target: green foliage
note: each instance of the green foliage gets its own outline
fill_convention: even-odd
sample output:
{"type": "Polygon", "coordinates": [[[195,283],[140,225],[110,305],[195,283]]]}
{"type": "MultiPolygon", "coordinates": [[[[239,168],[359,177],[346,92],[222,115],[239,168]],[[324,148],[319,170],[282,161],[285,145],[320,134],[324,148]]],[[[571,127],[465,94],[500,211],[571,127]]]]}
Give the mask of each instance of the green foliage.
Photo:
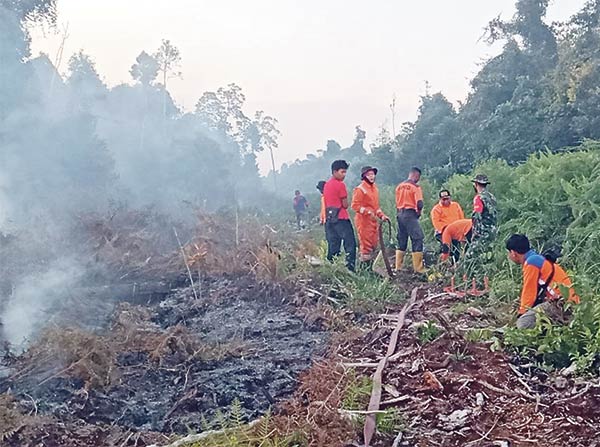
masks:
{"type": "Polygon", "coordinates": [[[450,359],[455,362],[468,362],[473,360],[473,356],[468,353],[468,349],[465,347],[463,348],[458,348],[454,353],[450,355],[450,359]]]}
{"type": "Polygon", "coordinates": [[[437,339],[441,335],[442,331],[436,324],[434,321],[430,320],[425,323],[425,324],[418,327],[417,330],[417,335],[418,339],[421,344],[426,344],[431,342],[437,339]]]}
{"type": "Polygon", "coordinates": [[[389,435],[396,435],[400,432],[405,431],[407,427],[407,422],[406,418],[399,408],[391,407],[384,412],[386,413],[378,413],[376,416],[376,425],[379,432],[389,435]]]}
{"type": "Polygon", "coordinates": [[[344,396],[342,402],[342,408],[348,410],[364,410],[368,404],[372,390],[373,382],[371,378],[366,376],[358,377],[355,371],[352,370],[348,372],[348,384],[344,392],[344,396]]]}
{"type": "MultiPolygon", "coordinates": [[[[372,391],[373,383],[372,379],[366,376],[358,377],[355,371],[351,370],[348,374],[349,381],[344,393],[342,405],[343,410],[353,410],[357,411],[364,410],[368,405],[372,391]]],[[[385,434],[396,434],[406,428],[406,419],[399,409],[395,408],[391,408],[383,413],[376,414],[376,423],[378,431],[385,434]]],[[[361,416],[356,419],[356,424],[359,428],[364,424],[364,416],[361,416]]]]}
{"type": "Polygon", "coordinates": [[[241,403],[236,399],[232,404],[230,411],[226,414],[218,411],[212,424],[203,419],[202,423],[204,431],[214,430],[216,432],[202,440],[189,445],[189,447],[302,447],[307,446],[306,439],[302,433],[293,433],[288,436],[281,436],[273,426],[270,411],[259,421],[257,426],[251,427],[244,424],[243,420],[241,403]]]}
{"type": "Polygon", "coordinates": [[[406,297],[406,291],[397,289],[389,280],[369,271],[353,273],[346,268],[343,257],[338,257],[333,263],[325,262],[319,268],[319,274],[323,283],[330,285],[329,295],[343,301],[345,305],[356,312],[363,313],[374,312],[384,310],[386,306],[403,302],[406,297]]]}
{"type": "Polygon", "coordinates": [[[519,330],[512,328],[506,330],[504,341],[507,346],[523,354],[538,357],[546,364],[559,368],[567,367],[575,361],[579,373],[598,374],[600,363],[600,302],[596,300],[585,300],[579,305],[570,307],[573,311],[573,318],[566,326],[554,324],[544,315],[540,314],[535,328],[530,330],[519,330]]]}

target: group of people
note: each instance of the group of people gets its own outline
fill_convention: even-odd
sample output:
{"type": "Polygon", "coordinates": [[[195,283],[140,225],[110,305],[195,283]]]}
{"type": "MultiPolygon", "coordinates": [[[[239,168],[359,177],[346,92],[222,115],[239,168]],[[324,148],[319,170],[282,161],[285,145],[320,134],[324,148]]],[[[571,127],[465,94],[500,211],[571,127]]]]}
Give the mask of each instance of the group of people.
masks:
{"type": "MultiPolygon", "coordinates": [[[[372,166],[366,166],[361,169],[361,182],[353,191],[351,203],[344,181],[350,164],[344,160],[335,160],[331,166],[332,175],[329,180],[319,182],[317,188],[321,193],[321,206],[320,221],[324,226],[328,246],[327,259],[331,261],[341,254],[342,245],[346,256],[346,265],[351,271],[355,271],[357,245],[353,226],[350,219],[349,209],[353,210],[359,244],[359,261],[363,269],[370,269],[378,252],[380,223],[391,219],[381,210],[376,179],[378,169],[372,166]]],[[[492,259],[494,242],[497,236],[497,216],[496,199],[488,189],[490,182],[487,176],[479,174],[472,180],[474,191],[472,218],[466,218],[463,210],[459,203],[452,200],[450,191],[444,189],[439,192],[439,200],[430,213],[436,239],[441,243],[441,261],[450,263],[466,276],[478,281],[486,274],[486,266],[492,259]]],[[[523,282],[517,326],[522,329],[534,327],[539,310],[545,313],[553,320],[560,319],[560,303],[564,301],[560,295],[559,286],[566,286],[569,290],[567,300],[578,304],[579,300],[566,273],[556,262],[556,255],[549,254],[541,255],[532,250],[526,235],[516,234],[510,237],[506,243],[509,259],[521,265],[523,270],[523,282]]],[[[424,234],[420,222],[424,209],[423,193],[419,183],[422,172],[417,166],[409,170],[408,178],[396,187],[395,196],[397,228],[397,243],[395,261],[395,271],[402,271],[410,238],[413,270],[417,273],[425,273],[424,258],[424,234]]],[[[302,210],[306,209],[308,203],[297,190],[293,208],[297,203],[303,205],[302,210]]]]}

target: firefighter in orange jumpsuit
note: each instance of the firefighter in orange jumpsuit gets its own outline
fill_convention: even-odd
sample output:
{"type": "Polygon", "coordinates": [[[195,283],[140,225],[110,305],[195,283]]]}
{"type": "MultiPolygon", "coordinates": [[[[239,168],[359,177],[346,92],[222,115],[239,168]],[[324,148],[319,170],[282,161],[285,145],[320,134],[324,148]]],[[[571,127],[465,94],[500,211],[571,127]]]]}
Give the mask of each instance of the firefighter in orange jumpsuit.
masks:
{"type": "Polygon", "coordinates": [[[425,273],[424,263],[423,265],[424,234],[419,222],[423,209],[423,191],[418,183],[421,177],[421,171],[418,167],[414,167],[410,170],[408,179],[397,186],[395,194],[396,200],[398,231],[397,237],[398,243],[396,253],[396,270],[401,271],[408,244],[408,239],[411,238],[413,269],[415,273],[425,273]]]}
{"type": "Polygon", "coordinates": [[[378,187],[376,186],[375,181],[378,170],[370,166],[366,166],[361,169],[361,182],[359,186],[354,189],[352,200],[351,207],[355,212],[355,222],[358,235],[360,250],[359,260],[364,263],[372,263],[377,253],[378,239],[379,220],[390,221],[380,208],[378,187]]]}
{"type": "Polygon", "coordinates": [[[441,260],[444,261],[448,259],[451,255],[454,263],[459,261],[462,243],[470,243],[472,236],[472,232],[473,224],[472,219],[460,219],[451,223],[445,227],[441,236],[442,250],[441,260]]]}
{"type": "Polygon", "coordinates": [[[514,234],[506,241],[506,248],[508,252],[508,258],[515,263],[522,265],[523,279],[523,285],[520,298],[519,315],[516,326],[520,329],[531,329],[535,327],[538,314],[543,312],[553,321],[566,321],[563,309],[564,300],[578,305],[580,300],[575,291],[568,275],[556,262],[558,255],[554,253],[547,253],[541,255],[531,249],[530,243],[527,237],[521,234],[514,234]],[[559,285],[568,288],[569,297],[562,297],[559,285]]]}
{"type": "Polygon", "coordinates": [[[444,189],[439,192],[439,202],[432,209],[430,214],[432,223],[435,231],[435,239],[441,242],[442,234],[446,226],[457,220],[466,219],[462,208],[458,202],[453,202],[449,190],[444,189]]]}

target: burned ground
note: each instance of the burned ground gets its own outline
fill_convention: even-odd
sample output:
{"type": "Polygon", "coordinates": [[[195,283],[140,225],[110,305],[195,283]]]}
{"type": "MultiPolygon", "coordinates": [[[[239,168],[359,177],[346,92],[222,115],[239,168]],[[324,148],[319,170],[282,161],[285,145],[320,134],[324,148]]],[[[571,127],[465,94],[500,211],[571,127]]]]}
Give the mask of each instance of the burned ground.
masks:
{"type": "Polygon", "coordinates": [[[322,352],[327,335],[317,326],[306,324],[287,300],[292,294],[279,286],[258,283],[252,278],[220,277],[202,281],[200,299],[195,298],[189,287],[176,289],[164,299],[143,306],[121,303],[109,319],[110,328],[92,335],[77,329],[56,329],[47,333],[22,356],[10,359],[11,375],[0,382],[1,392],[9,392],[25,410],[51,416],[65,422],[112,425],[132,430],[182,434],[205,429],[204,424],[215,419],[217,410],[227,409],[238,400],[245,419],[253,419],[264,413],[270,406],[294,392],[297,374],[309,366],[312,358],[322,352]],[[59,333],[65,339],[56,339],[59,333]]]}

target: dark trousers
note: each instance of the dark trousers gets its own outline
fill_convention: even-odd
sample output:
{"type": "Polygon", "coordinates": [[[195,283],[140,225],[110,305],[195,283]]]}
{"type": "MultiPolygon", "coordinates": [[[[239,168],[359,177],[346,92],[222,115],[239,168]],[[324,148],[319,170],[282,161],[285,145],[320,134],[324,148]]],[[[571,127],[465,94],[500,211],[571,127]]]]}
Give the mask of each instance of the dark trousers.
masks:
{"type": "Polygon", "coordinates": [[[416,211],[411,209],[398,210],[397,216],[398,230],[397,237],[398,245],[397,249],[401,251],[406,251],[407,249],[409,236],[411,241],[412,252],[423,252],[423,248],[424,234],[419,222],[419,217],[416,211]]]}
{"type": "Polygon", "coordinates": [[[456,263],[459,261],[461,252],[462,250],[462,244],[461,242],[456,240],[452,240],[452,245],[450,249],[451,256],[453,259],[454,263],[456,263]]]}
{"type": "Polygon", "coordinates": [[[344,250],[346,254],[346,266],[353,272],[355,268],[356,258],[356,242],[353,228],[350,220],[340,220],[334,223],[329,222],[325,224],[325,229],[328,246],[328,250],[327,259],[330,261],[341,253],[341,246],[343,241],[344,250]]]}

